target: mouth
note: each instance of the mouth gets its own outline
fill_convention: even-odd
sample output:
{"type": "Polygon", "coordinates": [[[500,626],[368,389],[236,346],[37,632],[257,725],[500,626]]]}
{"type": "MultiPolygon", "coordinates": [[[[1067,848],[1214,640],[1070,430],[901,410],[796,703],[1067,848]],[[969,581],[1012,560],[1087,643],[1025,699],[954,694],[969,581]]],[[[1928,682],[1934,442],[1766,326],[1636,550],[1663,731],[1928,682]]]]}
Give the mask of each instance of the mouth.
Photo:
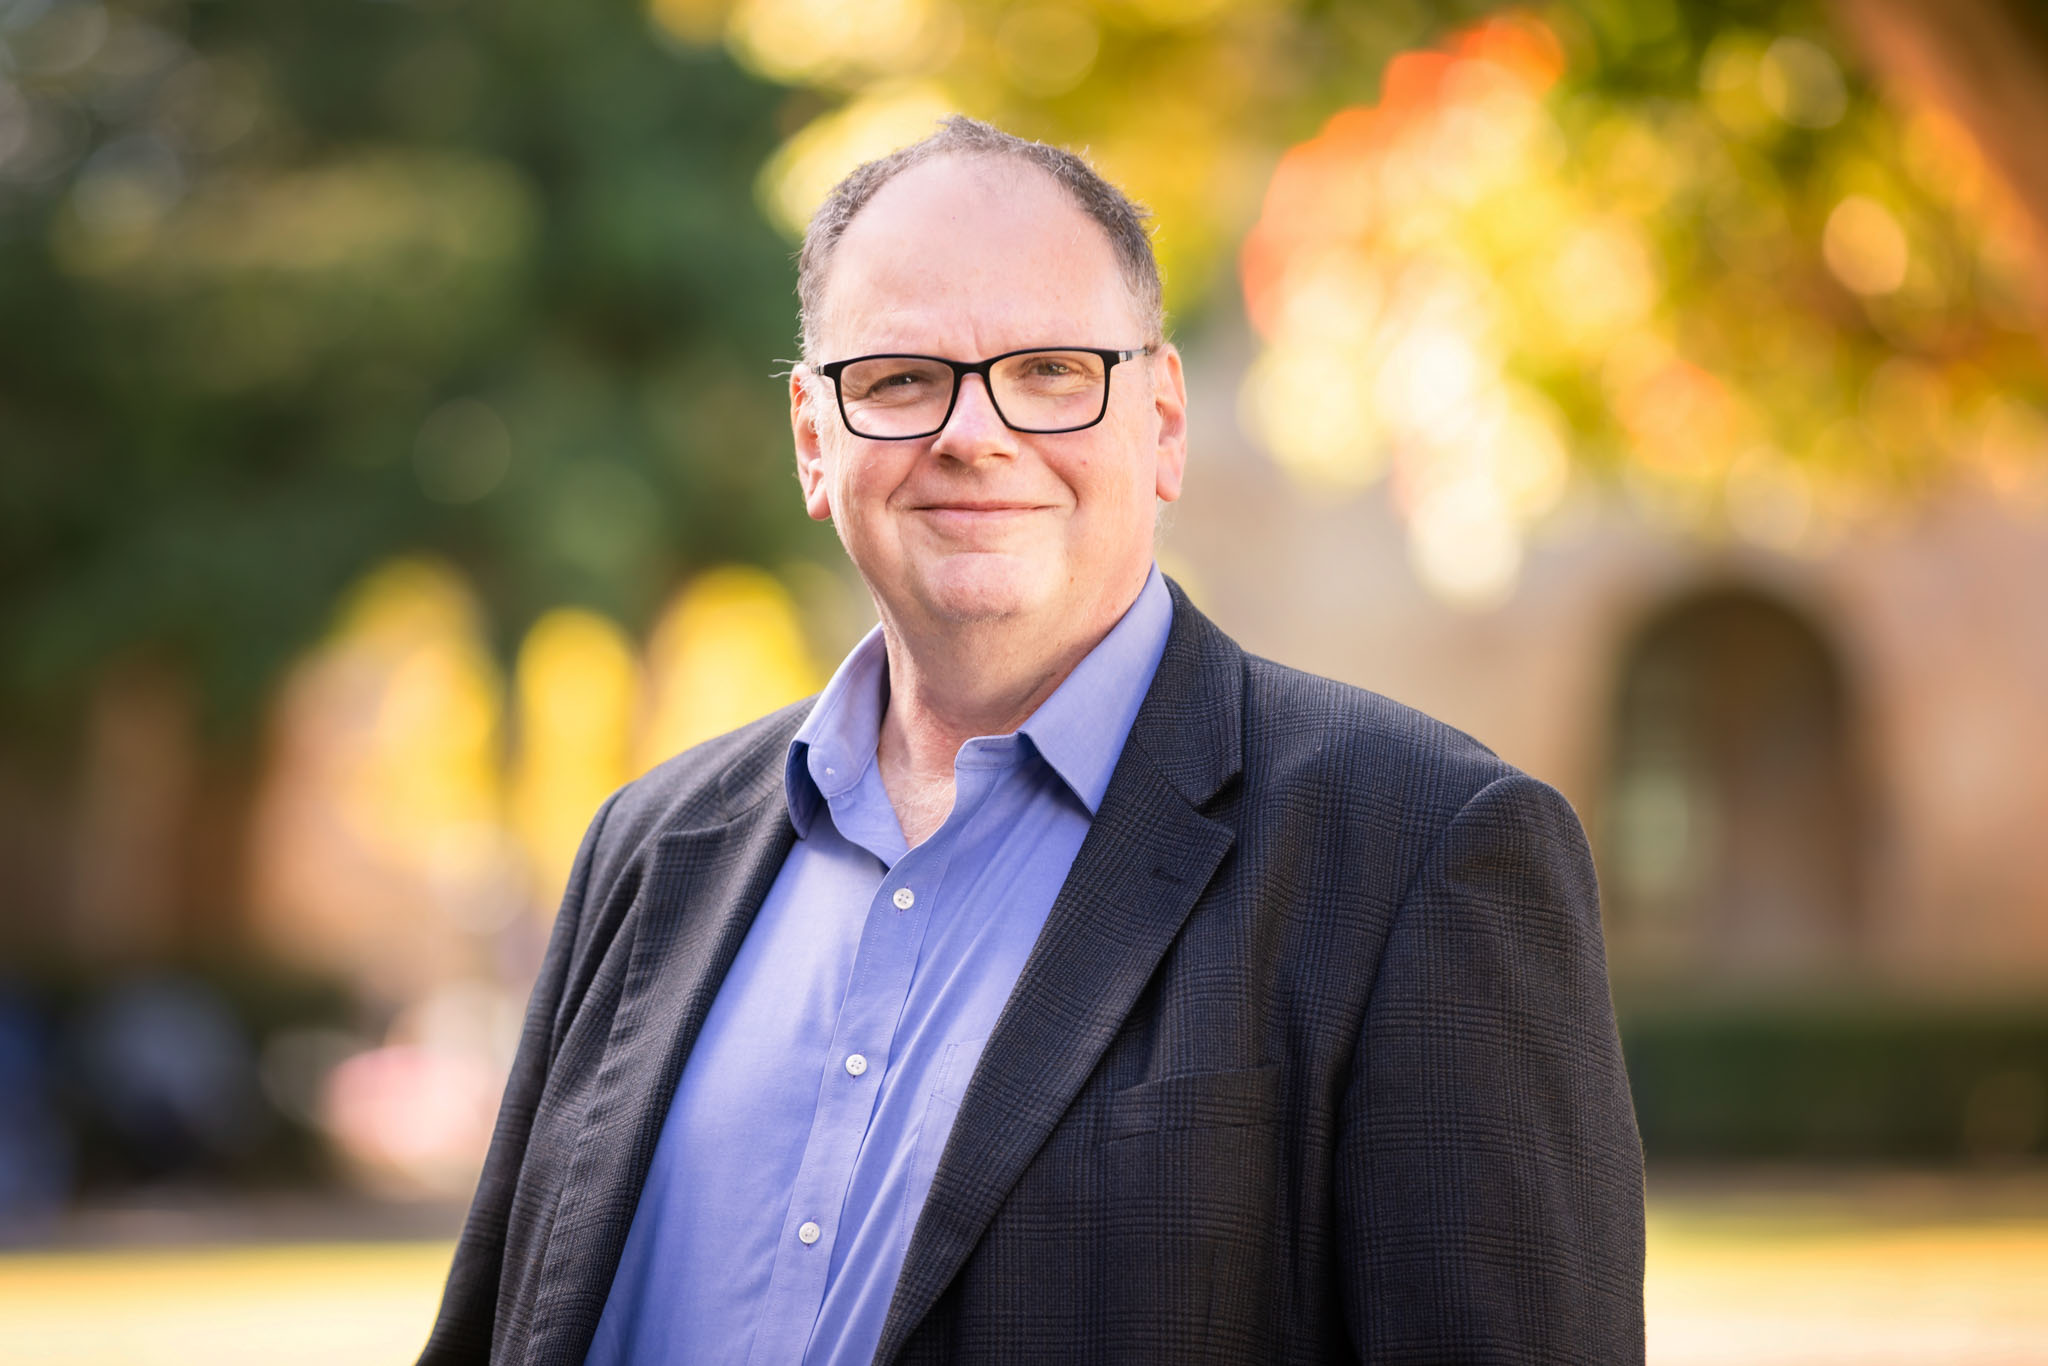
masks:
{"type": "Polygon", "coordinates": [[[918,524],[941,543],[958,548],[991,548],[1008,545],[1038,523],[1038,517],[1048,511],[1046,505],[1011,501],[967,499],[914,505],[911,510],[918,524]]]}
{"type": "Polygon", "coordinates": [[[1045,505],[1029,503],[997,501],[952,501],[941,503],[914,505],[913,511],[946,520],[957,520],[965,522],[1001,520],[1045,510],[1045,505]]]}

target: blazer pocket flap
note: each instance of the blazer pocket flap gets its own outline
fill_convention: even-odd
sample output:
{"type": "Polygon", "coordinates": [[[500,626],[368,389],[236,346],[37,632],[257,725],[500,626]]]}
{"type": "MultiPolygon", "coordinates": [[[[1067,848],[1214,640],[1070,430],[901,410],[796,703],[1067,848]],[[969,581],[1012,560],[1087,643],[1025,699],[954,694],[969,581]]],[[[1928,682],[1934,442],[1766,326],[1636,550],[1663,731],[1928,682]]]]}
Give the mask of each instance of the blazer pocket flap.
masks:
{"type": "Polygon", "coordinates": [[[1108,1114],[1108,1140],[1113,1140],[1156,1132],[1188,1128],[1241,1126],[1270,1121],[1276,1116],[1280,1092],[1281,1068],[1277,1062],[1254,1068],[1185,1074],[1144,1083],[1116,1092],[1110,1099],[1108,1114]]]}

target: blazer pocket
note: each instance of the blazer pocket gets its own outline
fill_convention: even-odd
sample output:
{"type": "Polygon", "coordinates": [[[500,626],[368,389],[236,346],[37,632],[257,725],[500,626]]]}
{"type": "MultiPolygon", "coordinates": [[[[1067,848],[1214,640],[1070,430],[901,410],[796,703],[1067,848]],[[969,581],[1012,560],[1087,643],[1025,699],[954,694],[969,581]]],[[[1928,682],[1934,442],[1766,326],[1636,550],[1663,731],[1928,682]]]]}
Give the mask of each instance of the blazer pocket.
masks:
{"type": "Polygon", "coordinates": [[[1144,1083],[1113,1093],[1108,1106],[1107,1141],[1112,1141],[1159,1132],[1190,1128],[1233,1127],[1270,1122],[1277,1117],[1281,1086],[1281,1064],[1271,1063],[1254,1068],[1185,1074],[1144,1083]]]}

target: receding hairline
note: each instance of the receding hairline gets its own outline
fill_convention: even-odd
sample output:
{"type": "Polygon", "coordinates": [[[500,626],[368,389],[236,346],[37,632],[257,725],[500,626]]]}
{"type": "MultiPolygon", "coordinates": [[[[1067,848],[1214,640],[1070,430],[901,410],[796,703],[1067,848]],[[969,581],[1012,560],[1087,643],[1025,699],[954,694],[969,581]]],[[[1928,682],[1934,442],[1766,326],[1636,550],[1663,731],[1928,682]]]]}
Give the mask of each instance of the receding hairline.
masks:
{"type": "Polygon", "coordinates": [[[835,186],[810,220],[798,257],[800,343],[804,357],[813,361],[826,288],[841,239],[861,213],[886,186],[914,168],[933,163],[953,161],[1035,169],[1104,235],[1138,322],[1151,344],[1164,341],[1164,317],[1160,273],[1151,243],[1148,213],[1074,152],[1017,137],[980,121],[955,114],[942,121],[938,130],[922,140],[858,166],[835,186]]]}
{"type": "MultiPolygon", "coordinates": [[[[846,306],[836,303],[832,287],[840,258],[856,237],[887,242],[893,238],[879,223],[868,224],[869,212],[892,193],[913,188],[907,183],[923,176],[954,169],[965,182],[972,178],[1003,185],[1033,184],[1018,197],[1043,192],[1048,198],[1018,203],[1004,195],[1004,208],[1016,207],[1012,222],[1028,217],[1042,229],[1092,234],[1136,323],[1142,328],[1150,328],[1142,300],[1133,289],[1113,244],[1099,224],[1089,217],[1057,181],[1039,168],[1009,158],[969,152],[932,157],[909,168],[878,189],[835,239],[831,256],[824,262],[818,278],[816,292],[805,314],[805,345],[824,340],[846,306]]],[[[884,217],[894,211],[883,206],[884,217]]],[[[856,254],[869,248],[855,247],[856,254]]],[[[971,188],[961,194],[976,194],[971,188]]]]}

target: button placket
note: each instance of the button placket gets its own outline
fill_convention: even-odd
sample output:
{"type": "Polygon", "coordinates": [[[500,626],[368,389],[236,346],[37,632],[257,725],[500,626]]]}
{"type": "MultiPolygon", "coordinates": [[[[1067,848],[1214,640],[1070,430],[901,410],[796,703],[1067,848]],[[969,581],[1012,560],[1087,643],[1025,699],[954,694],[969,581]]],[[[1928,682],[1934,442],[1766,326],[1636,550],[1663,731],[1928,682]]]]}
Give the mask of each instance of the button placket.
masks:
{"type": "Polygon", "coordinates": [[[942,879],[953,840],[944,832],[898,860],[896,868],[884,874],[873,896],[830,1052],[809,1139],[792,1192],[788,1218],[802,1222],[786,1226],[785,1241],[772,1274],[751,1362],[763,1364],[788,1359],[784,1347],[801,1353],[801,1341],[785,1341],[796,1323],[812,1323],[824,1299],[835,1246],[846,1230],[809,1217],[807,1212],[842,1208],[882,1087],[866,1080],[868,1072],[881,1080],[928,925],[932,897],[917,897],[912,881],[931,890],[942,879]],[[910,905],[893,910],[900,892],[910,905]]]}

